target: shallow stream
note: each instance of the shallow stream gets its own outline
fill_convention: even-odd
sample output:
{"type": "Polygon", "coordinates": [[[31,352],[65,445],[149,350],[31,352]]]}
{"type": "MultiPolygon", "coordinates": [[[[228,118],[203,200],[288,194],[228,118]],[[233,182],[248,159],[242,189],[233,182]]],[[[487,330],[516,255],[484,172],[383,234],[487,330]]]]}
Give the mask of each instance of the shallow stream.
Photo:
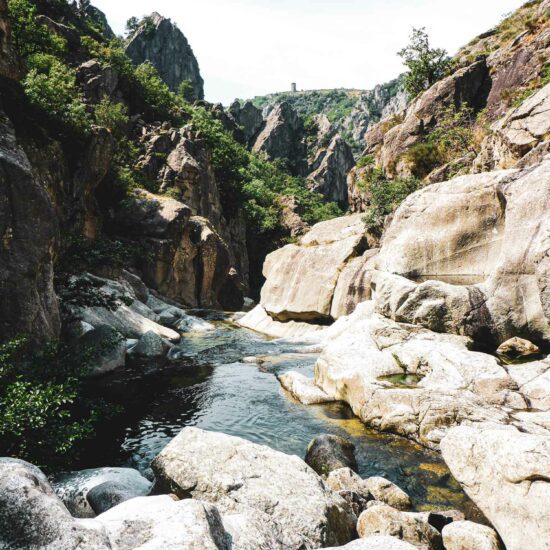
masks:
{"type": "Polygon", "coordinates": [[[312,377],[316,355],[299,353],[300,346],[295,343],[272,340],[222,320],[216,320],[214,331],[185,335],[180,344],[182,357],[180,361],[158,368],[143,366],[115,373],[96,382],[92,391],[124,405],[125,412],[104,425],[94,442],[85,452],[81,467],[116,466],[131,466],[150,476],[149,463],[184,426],[193,426],[238,436],[303,458],[308,444],[315,436],[325,433],[343,435],[355,443],[360,476],[380,475],[395,482],[411,495],[417,510],[460,508],[471,519],[482,521],[480,514],[452,477],[438,453],[430,451],[402,438],[381,434],[366,428],[343,402],[314,406],[303,406],[280,387],[275,375],[293,369],[312,377]],[[262,357],[266,360],[260,364],[242,362],[243,357],[262,357]]]}

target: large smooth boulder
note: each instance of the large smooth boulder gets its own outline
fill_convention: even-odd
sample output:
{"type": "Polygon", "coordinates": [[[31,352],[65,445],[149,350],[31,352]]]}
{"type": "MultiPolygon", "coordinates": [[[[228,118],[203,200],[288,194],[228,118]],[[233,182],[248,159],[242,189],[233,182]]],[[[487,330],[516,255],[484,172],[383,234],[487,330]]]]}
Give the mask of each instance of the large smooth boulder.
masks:
{"type": "Polygon", "coordinates": [[[442,454],[453,475],[497,530],[508,550],[518,550],[528,548],[544,548],[543,541],[550,541],[550,525],[547,512],[550,501],[550,436],[548,431],[539,434],[525,433],[511,426],[461,426],[450,430],[441,443],[442,454]]]}
{"type": "Polygon", "coordinates": [[[140,497],[125,502],[98,516],[96,521],[104,527],[113,543],[113,547],[122,549],[143,548],[162,548],[166,550],[184,549],[227,550],[232,548],[229,537],[224,528],[221,516],[218,510],[211,504],[194,500],[175,501],[171,496],[162,495],[151,497],[140,497]]]}
{"type": "Polygon", "coordinates": [[[336,548],[331,548],[326,550],[415,550],[416,547],[395,537],[381,535],[371,536],[353,541],[344,546],[336,548]]]}
{"type": "Polygon", "coordinates": [[[156,476],[158,488],[173,492],[181,497],[200,499],[215,504],[223,514],[245,512],[252,509],[265,513],[281,528],[283,539],[288,548],[301,548],[305,539],[312,545],[346,544],[353,537],[355,517],[350,511],[346,502],[330,490],[323,482],[302,460],[244,440],[239,438],[189,427],[184,429],[154,460],[152,466],[156,476]]]}
{"type": "Polygon", "coordinates": [[[355,446],[348,440],[342,437],[328,434],[324,434],[316,437],[309,443],[304,461],[315,470],[319,475],[328,476],[332,471],[348,467],[356,471],[357,469],[357,464],[355,456],[355,446]]]}
{"type": "Polygon", "coordinates": [[[311,379],[300,373],[291,371],[277,376],[278,379],[282,387],[289,392],[302,403],[308,405],[334,401],[331,397],[318,387],[314,383],[311,379]]]}
{"type": "Polygon", "coordinates": [[[382,431],[393,432],[434,448],[449,428],[465,421],[481,421],[506,422],[508,417],[505,407],[519,410],[526,409],[527,402],[514,380],[493,356],[468,350],[472,340],[460,336],[439,334],[411,325],[396,323],[373,312],[373,304],[360,304],[352,316],[342,318],[325,332],[323,349],[316,364],[314,384],[334,399],[347,402],[356,414],[369,426],[382,431]]]}
{"type": "Polygon", "coordinates": [[[189,99],[204,99],[204,84],[197,60],[186,38],[176,24],[154,11],[138,28],[129,40],[125,51],[129,58],[137,65],[147,62],[151,63],[157,70],[161,78],[173,92],[178,92],[182,82],[189,81],[191,85],[189,99]]]}
{"type": "Polygon", "coordinates": [[[74,517],[85,518],[91,518],[122,502],[131,498],[148,495],[152,484],[137,471],[130,468],[98,468],[71,472],[58,475],[52,481],[52,486],[57,494],[74,517]]]}
{"type": "Polygon", "coordinates": [[[501,171],[460,177],[450,181],[429,186],[409,196],[396,212],[386,234],[377,261],[378,272],[373,276],[378,310],[396,321],[415,323],[437,331],[470,335],[483,341],[492,340],[497,344],[520,334],[535,343],[550,341],[550,294],[547,283],[550,272],[550,263],[547,252],[550,247],[550,219],[547,215],[547,205],[550,200],[550,156],[530,169],[501,171]]]}
{"type": "Polygon", "coordinates": [[[412,502],[409,496],[399,487],[390,481],[382,477],[374,476],[365,480],[366,487],[375,500],[385,503],[396,509],[404,511],[412,509],[412,502]]]}
{"type": "Polygon", "coordinates": [[[86,374],[90,376],[105,374],[125,365],[126,355],[126,342],[122,335],[112,327],[108,325],[100,325],[84,333],[78,340],[78,347],[84,351],[91,351],[94,355],[93,361],[90,370],[86,374]]]}
{"type": "Polygon", "coordinates": [[[261,305],[257,305],[243,317],[238,320],[238,324],[243,327],[274,337],[304,341],[319,341],[326,330],[326,326],[306,322],[294,321],[280,322],[273,319],[261,305]]]}
{"type": "Polygon", "coordinates": [[[266,280],[261,293],[261,304],[270,315],[281,321],[295,320],[300,321],[330,320],[333,298],[341,272],[349,260],[362,253],[366,247],[366,231],[361,215],[354,215],[319,223],[296,244],[288,245],[272,253],[266,258],[263,271],[266,280]]]}
{"type": "Polygon", "coordinates": [[[26,462],[16,459],[0,458],[0,546],[4,548],[68,549],[77,548],[84,550],[106,550],[111,548],[108,537],[102,526],[83,520],[75,520],[54,492],[44,474],[36,467],[26,462]]]}
{"type": "Polygon", "coordinates": [[[455,521],[444,527],[442,533],[445,550],[468,550],[472,549],[481,550],[501,550],[502,548],[497,533],[491,528],[487,526],[474,523],[470,521],[455,521]]]}
{"type": "Polygon", "coordinates": [[[384,504],[380,504],[371,507],[362,513],[359,519],[357,527],[358,533],[361,538],[377,535],[393,536],[409,543],[415,547],[422,550],[443,550],[443,546],[441,536],[437,530],[422,519],[421,515],[408,512],[402,512],[384,504]]]}

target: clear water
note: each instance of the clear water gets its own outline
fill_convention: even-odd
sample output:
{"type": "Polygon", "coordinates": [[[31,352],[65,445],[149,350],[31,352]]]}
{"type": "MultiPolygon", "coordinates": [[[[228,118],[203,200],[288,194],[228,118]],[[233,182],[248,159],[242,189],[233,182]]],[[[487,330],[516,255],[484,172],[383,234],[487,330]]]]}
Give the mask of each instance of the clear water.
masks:
{"type": "Polygon", "coordinates": [[[275,375],[293,369],[312,377],[316,356],[297,353],[300,346],[266,338],[224,322],[216,322],[216,331],[185,336],[180,346],[184,356],[180,362],[153,369],[143,366],[116,373],[97,382],[94,391],[110,400],[124,404],[125,412],[106,424],[85,454],[85,460],[81,467],[124,465],[134,467],[148,475],[150,462],[184,426],[193,426],[239,436],[254,442],[267,445],[282,452],[304,456],[308,443],[317,435],[328,433],[346,436],[355,444],[360,476],[381,475],[395,482],[410,494],[418,510],[460,508],[471,519],[482,520],[480,513],[462,491],[447,469],[439,455],[401,438],[377,433],[366,428],[343,403],[304,407],[280,387],[275,375]],[[261,356],[266,360],[260,364],[242,362],[243,357],[261,356]]]}

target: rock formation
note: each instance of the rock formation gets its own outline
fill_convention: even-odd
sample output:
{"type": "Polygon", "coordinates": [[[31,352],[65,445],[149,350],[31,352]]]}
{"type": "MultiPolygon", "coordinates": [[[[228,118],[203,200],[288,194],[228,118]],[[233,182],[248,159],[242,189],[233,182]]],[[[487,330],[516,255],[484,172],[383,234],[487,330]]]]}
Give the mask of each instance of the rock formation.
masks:
{"type": "Polygon", "coordinates": [[[270,111],[265,121],[264,127],[258,136],[253,146],[253,150],[264,154],[270,160],[280,160],[287,161],[289,169],[296,175],[303,175],[307,168],[305,163],[306,151],[303,141],[304,134],[303,121],[288,103],[283,102],[274,106],[270,111]]]}
{"type": "Polygon", "coordinates": [[[333,138],[327,149],[319,151],[313,165],[318,166],[308,177],[310,181],[310,188],[324,196],[326,200],[337,203],[343,210],[347,210],[348,204],[348,198],[347,175],[355,163],[352,151],[348,144],[338,135],[333,138]]]}
{"type": "Polygon", "coordinates": [[[170,20],[163,17],[156,12],[143,20],[136,32],[131,36],[126,47],[126,53],[134,63],[138,65],[148,61],[156,68],[160,76],[173,92],[177,92],[181,83],[187,81],[191,83],[193,99],[204,99],[204,83],[200,73],[199,66],[194,54],[186,38],[176,25],[170,20]]]}

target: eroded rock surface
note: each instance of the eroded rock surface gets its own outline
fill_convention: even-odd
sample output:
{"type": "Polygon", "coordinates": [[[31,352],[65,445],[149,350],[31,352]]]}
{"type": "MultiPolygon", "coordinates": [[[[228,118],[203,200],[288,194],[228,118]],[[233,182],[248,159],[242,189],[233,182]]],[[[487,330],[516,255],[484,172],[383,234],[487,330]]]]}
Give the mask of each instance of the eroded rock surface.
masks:
{"type": "Polygon", "coordinates": [[[344,544],[352,538],[355,517],[350,511],[347,503],[330,490],[305,463],[295,456],[289,456],[235,437],[205,431],[195,428],[186,428],[154,459],[153,466],[159,488],[166,488],[180,496],[197,498],[215,504],[223,514],[245,512],[251,508],[267,514],[280,527],[284,543],[289,548],[300,548],[306,540],[313,545],[344,544]]]}
{"type": "Polygon", "coordinates": [[[185,36],[171,20],[163,17],[157,13],[153,13],[149,19],[150,23],[142,23],[135,33],[131,36],[125,52],[136,65],[149,61],[157,70],[160,76],[173,92],[177,92],[181,83],[189,80],[192,90],[192,99],[204,99],[203,79],[200,74],[199,66],[194,54],[185,36]]]}
{"type": "Polygon", "coordinates": [[[523,433],[511,426],[505,427],[483,426],[463,426],[452,429],[441,443],[443,456],[454,476],[495,527],[508,550],[518,550],[526,548],[545,548],[546,541],[550,541],[550,525],[547,514],[550,497],[550,435],[546,434],[523,433]]]}

